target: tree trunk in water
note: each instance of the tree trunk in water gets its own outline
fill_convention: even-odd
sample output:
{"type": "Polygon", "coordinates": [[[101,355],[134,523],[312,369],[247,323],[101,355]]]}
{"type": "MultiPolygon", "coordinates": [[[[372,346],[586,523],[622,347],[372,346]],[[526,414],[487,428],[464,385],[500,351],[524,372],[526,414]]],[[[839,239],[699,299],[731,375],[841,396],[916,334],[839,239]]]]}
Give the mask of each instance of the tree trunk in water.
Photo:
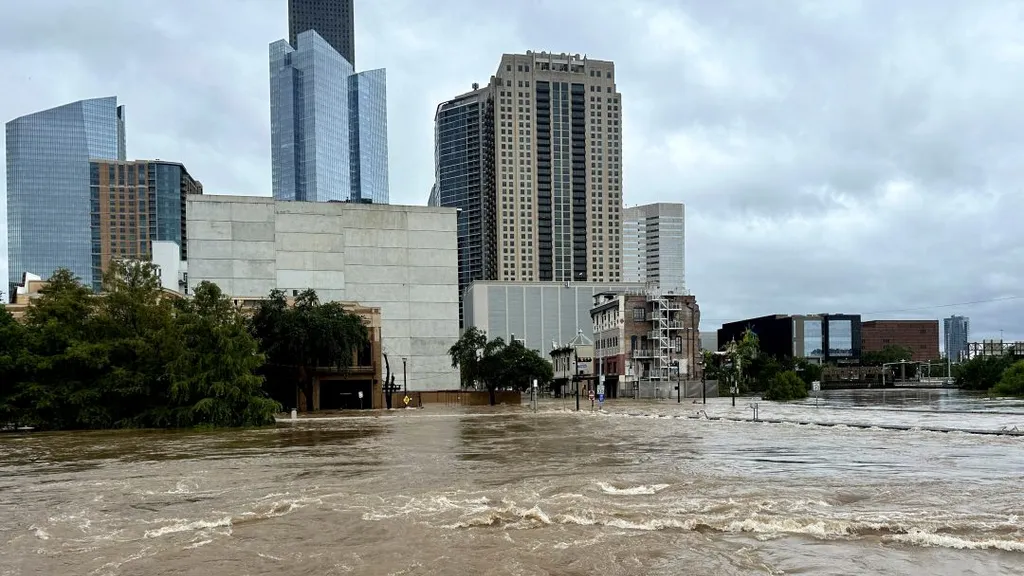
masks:
{"type": "Polygon", "coordinates": [[[492,406],[496,405],[496,388],[494,387],[488,387],[490,405],[492,406]]]}
{"type": "Polygon", "coordinates": [[[301,381],[305,398],[305,411],[313,412],[313,379],[310,370],[303,366],[304,367],[300,367],[300,381],[301,381]]]}

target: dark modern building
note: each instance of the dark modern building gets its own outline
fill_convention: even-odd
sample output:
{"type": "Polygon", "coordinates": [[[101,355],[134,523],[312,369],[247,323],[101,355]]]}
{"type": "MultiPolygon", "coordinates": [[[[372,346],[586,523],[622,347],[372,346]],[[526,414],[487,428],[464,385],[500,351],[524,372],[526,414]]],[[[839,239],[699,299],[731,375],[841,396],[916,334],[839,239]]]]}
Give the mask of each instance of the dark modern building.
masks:
{"type": "Polygon", "coordinates": [[[780,358],[796,357],[816,362],[835,363],[858,362],[861,352],[861,320],[859,315],[841,314],[820,314],[816,315],[772,315],[727,323],[719,330],[718,341],[721,348],[732,340],[740,340],[748,327],[758,335],[761,352],[780,358]]]}
{"type": "Polygon", "coordinates": [[[724,348],[730,341],[740,341],[748,327],[758,336],[760,344],[760,350],[765,353],[778,358],[788,358],[793,356],[793,322],[792,317],[785,315],[768,315],[724,324],[718,331],[718,344],[720,349],[724,348]]]}
{"type": "Polygon", "coordinates": [[[939,320],[872,320],[861,324],[861,352],[880,352],[887,346],[903,346],[910,349],[913,354],[910,359],[916,362],[939,359],[939,320]]]}
{"type": "Polygon", "coordinates": [[[458,255],[460,308],[460,328],[463,324],[462,304],[464,289],[474,280],[495,280],[497,273],[495,214],[494,142],[494,108],[490,89],[473,85],[474,90],[438,106],[435,116],[435,183],[428,203],[437,206],[458,208],[458,255]]]}
{"type": "Polygon", "coordinates": [[[289,0],[289,43],[298,50],[298,35],[308,30],[314,30],[354,67],[355,45],[354,0],[289,0]]]}
{"type": "Polygon", "coordinates": [[[94,285],[91,254],[90,213],[90,159],[121,160],[125,159],[124,107],[118,106],[116,96],[78,101],[11,120],[6,125],[7,205],[9,287],[19,285],[25,272],[36,274],[46,279],[58,268],[67,268],[86,285],[94,285]]]}
{"type": "Polygon", "coordinates": [[[180,260],[187,261],[186,199],[191,194],[202,194],[202,184],[193,179],[182,164],[162,161],[97,161],[90,162],[91,284],[94,290],[99,291],[104,271],[112,260],[127,259],[150,259],[154,241],[174,242],[179,246],[180,260]]]}

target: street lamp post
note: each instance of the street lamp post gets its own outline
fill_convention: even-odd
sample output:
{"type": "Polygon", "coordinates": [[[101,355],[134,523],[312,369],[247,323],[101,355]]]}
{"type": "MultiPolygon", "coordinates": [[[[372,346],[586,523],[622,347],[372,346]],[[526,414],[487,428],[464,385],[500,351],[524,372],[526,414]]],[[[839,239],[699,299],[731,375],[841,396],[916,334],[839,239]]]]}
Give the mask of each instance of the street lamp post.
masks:
{"type": "Polygon", "coordinates": [[[403,392],[404,390],[403,396],[406,397],[408,396],[407,381],[407,357],[402,357],[403,367],[403,392]]]}
{"type": "Polygon", "coordinates": [[[701,373],[702,393],[702,404],[706,404],[706,372],[703,357],[702,357],[699,364],[701,373]]]}

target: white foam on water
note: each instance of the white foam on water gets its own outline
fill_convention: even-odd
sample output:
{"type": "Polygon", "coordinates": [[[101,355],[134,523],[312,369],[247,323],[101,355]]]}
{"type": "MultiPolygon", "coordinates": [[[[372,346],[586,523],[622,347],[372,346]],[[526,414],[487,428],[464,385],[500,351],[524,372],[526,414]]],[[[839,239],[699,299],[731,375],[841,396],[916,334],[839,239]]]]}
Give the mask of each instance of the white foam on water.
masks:
{"type": "Polygon", "coordinates": [[[643,485],[624,488],[618,488],[605,482],[599,482],[598,485],[604,493],[608,494],[623,495],[652,495],[668,487],[668,484],[643,485]]]}
{"type": "Polygon", "coordinates": [[[203,539],[188,545],[187,545],[182,549],[187,550],[191,550],[196,549],[202,546],[204,546],[213,542],[213,539],[203,539]]]}
{"type": "Polygon", "coordinates": [[[890,537],[892,541],[926,547],[940,547],[945,548],[979,550],[996,549],[1011,552],[1024,552],[1024,539],[1009,540],[1001,539],[970,540],[951,535],[931,533],[917,529],[912,529],[905,534],[896,534],[890,537]]]}
{"type": "Polygon", "coordinates": [[[34,535],[38,538],[42,540],[50,540],[50,535],[42,528],[33,525],[28,528],[33,531],[34,535]]]}
{"type": "Polygon", "coordinates": [[[156,538],[170,534],[216,528],[221,527],[230,527],[232,524],[232,517],[228,516],[219,519],[210,521],[204,520],[198,520],[183,522],[179,522],[161,527],[153,530],[147,530],[144,534],[144,538],[156,538]]]}

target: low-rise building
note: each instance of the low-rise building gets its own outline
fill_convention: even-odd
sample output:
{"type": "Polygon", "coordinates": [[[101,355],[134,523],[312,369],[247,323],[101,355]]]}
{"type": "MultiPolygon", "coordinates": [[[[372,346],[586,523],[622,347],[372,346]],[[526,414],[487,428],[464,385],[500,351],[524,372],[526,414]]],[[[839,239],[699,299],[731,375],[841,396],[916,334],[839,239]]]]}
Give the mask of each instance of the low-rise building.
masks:
{"type": "Polygon", "coordinates": [[[592,342],[584,341],[581,333],[576,340],[567,344],[557,346],[549,352],[553,368],[553,378],[552,389],[557,397],[565,396],[575,393],[576,387],[574,382],[589,382],[593,378],[594,358],[594,348],[592,342]]]}
{"type": "Polygon", "coordinates": [[[514,337],[523,341],[525,346],[542,354],[550,350],[552,342],[560,344],[573,340],[581,330],[587,339],[593,339],[590,311],[594,295],[600,292],[643,288],[640,284],[616,284],[596,282],[524,282],[474,281],[467,288],[463,299],[465,327],[477,327],[491,338],[500,337],[507,341],[514,337]]]}
{"type": "Polygon", "coordinates": [[[665,293],[657,289],[633,289],[621,291],[607,291],[595,295],[593,307],[590,312],[593,328],[598,378],[603,375],[607,396],[654,397],[666,396],[679,382],[701,380],[699,321],[701,312],[693,295],[665,293]]]}
{"type": "Polygon", "coordinates": [[[940,359],[939,343],[940,339],[938,320],[875,320],[862,322],[861,327],[861,352],[881,352],[886,346],[900,346],[910,349],[912,353],[911,361],[924,361],[940,359]]]}

